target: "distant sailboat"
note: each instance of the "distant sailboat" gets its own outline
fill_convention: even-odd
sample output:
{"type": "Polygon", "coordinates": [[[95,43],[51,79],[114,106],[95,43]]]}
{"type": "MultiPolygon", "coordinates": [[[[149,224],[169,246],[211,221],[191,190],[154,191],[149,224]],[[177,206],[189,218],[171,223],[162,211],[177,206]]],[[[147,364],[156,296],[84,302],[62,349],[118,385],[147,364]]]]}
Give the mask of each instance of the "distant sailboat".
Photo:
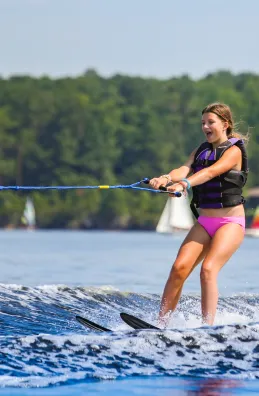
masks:
{"type": "Polygon", "coordinates": [[[257,206],[254,213],[251,224],[250,225],[248,229],[247,227],[245,233],[247,236],[258,237],[259,237],[259,206],[257,206]]]}
{"type": "Polygon", "coordinates": [[[26,229],[34,229],[36,225],[36,219],[35,210],[33,202],[31,198],[27,197],[25,207],[22,218],[21,219],[22,223],[28,228],[26,229]]]}
{"type": "Polygon", "coordinates": [[[245,205],[246,226],[245,235],[248,236],[255,237],[259,237],[259,187],[253,187],[248,190],[247,193],[245,205]]]}
{"type": "Polygon", "coordinates": [[[157,225],[156,230],[159,233],[172,233],[176,231],[185,230],[189,230],[193,226],[194,222],[192,213],[189,204],[189,198],[183,195],[179,198],[168,198],[164,209],[157,225]]]}

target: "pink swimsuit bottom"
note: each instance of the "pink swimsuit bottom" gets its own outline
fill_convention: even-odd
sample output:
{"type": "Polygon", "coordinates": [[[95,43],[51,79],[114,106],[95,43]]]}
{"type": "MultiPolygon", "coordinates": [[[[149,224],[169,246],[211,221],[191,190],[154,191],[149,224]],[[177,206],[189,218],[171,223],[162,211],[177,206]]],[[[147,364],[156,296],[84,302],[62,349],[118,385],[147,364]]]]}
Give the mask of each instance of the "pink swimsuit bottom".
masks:
{"type": "Polygon", "coordinates": [[[242,228],[245,233],[245,217],[215,217],[199,216],[198,221],[198,222],[207,232],[210,236],[211,237],[213,237],[217,230],[226,224],[231,223],[239,224],[242,228]]]}

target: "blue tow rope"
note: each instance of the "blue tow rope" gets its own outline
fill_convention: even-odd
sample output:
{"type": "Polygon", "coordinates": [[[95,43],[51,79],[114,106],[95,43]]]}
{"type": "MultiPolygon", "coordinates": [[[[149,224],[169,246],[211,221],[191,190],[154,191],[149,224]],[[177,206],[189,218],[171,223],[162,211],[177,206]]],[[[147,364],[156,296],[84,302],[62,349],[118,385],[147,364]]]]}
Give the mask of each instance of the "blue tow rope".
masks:
{"type": "MultiPolygon", "coordinates": [[[[128,185],[109,185],[87,186],[0,186],[0,191],[7,190],[16,190],[14,191],[21,190],[61,190],[84,189],[129,189],[147,191],[155,193],[169,193],[169,191],[167,191],[165,187],[161,187],[161,189],[157,190],[151,188],[139,187],[142,183],[147,184],[149,184],[149,180],[148,178],[144,178],[144,179],[135,183],[128,185]]],[[[178,197],[179,197],[183,194],[177,192],[173,194],[178,197]]]]}

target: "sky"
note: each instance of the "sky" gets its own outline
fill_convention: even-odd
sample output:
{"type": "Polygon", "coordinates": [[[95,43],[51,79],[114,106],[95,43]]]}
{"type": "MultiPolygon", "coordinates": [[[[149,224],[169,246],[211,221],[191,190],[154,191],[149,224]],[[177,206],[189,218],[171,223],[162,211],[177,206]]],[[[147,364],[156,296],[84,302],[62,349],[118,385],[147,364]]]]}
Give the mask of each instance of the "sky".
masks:
{"type": "Polygon", "coordinates": [[[24,74],[36,76],[47,75],[52,77],[69,76],[77,76],[89,69],[94,69],[101,75],[107,77],[118,73],[134,76],[152,77],[163,79],[180,76],[186,74],[195,79],[203,78],[206,74],[220,70],[228,70],[234,73],[248,72],[259,73],[259,0],[158,0],[0,0],[0,76],[5,77],[16,74],[24,74]]]}

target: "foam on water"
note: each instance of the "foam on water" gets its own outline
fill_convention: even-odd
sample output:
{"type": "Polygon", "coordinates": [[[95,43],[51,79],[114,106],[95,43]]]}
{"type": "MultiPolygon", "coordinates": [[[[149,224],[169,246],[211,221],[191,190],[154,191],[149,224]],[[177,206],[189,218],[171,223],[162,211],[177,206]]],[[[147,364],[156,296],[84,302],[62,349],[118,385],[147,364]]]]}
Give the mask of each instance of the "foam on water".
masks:
{"type": "Polygon", "coordinates": [[[145,320],[155,324],[159,308],[160,296],[153,294],[123,293],[116,289],[108,287],[97,288],[71,287],[64,285],[55,285],[35,287],[26,287],[19,285],[2,285],[0,287],[0,318],[1,322],[0,337],[1,364],[0,369],[0,386],[31,387],[43,387],[52,385],[77,383],[83,380],[89,381],[137,376],[198,376],[208,378],[218,376],[226,378],[259,378],[259,334],[258,311],[259,294],[238,294],[220,299],[218,311],[214,327],[200,326],[200,296],[186,295],[182,298],[178,309],[170,320],[168,328],[160,330],[134,331],[121,321],[119,313],[123,311],[134,314],[145,320]],[[97,333],[84,328],[74,319],[77,313],[106,327],[113,329],[113,333],[97,333]]]}

